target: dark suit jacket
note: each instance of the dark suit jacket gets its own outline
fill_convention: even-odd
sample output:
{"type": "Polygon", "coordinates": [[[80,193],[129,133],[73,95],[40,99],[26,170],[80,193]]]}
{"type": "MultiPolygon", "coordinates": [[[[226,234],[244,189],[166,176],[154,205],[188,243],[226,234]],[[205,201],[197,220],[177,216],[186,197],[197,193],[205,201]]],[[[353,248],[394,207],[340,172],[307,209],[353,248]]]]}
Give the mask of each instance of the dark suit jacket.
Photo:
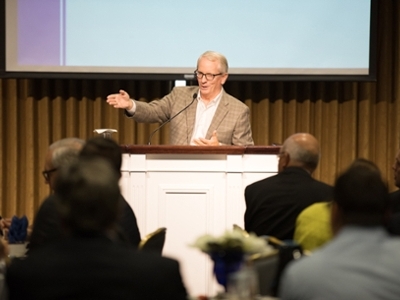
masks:
{"type": "Polygon", "coordinates": [[[312,178],[310,174],[302,168],[293,167],[289,167],[276,175],[254,183],[246,187],[245,192],[246,209],[244,219],[245,225],[245,229],[258,235],[270,235],[282,240],[293,238],[296,219],[302,210],[312,204],[318,202],[331,200],[333,188],[326,184],[312,178]]]}
{"type": "MultiPolygon", "coordinates": [[[[56,206],[56,195],[51,195],[45,199],[39,208],[35,218],[31,235],[28,246],[29,251],[28,253],[39,246],[51,241],[58,239],[64,235],[62,230],[60,218],[56,206]]],[[[119,218],[117,221],[117,234],[120,241],[128,244],[136,248],[139,244],[141,239],[135,215],[131,207],[121,195],[120,198],[120,209],[121,213],[119,218]]]]}
{"type": "MultiPolygon", "coordinates": [[[[250,114],[248,106],[224,91],[223,90],[221,99],[206,135],[205,139],[210,139],[214,130],[217,130],[218,140],[222,143],[228,145],[253,145],[253,143],[250,121],[250,114]]],[[[175,87],[171,92],[160,100],[147,103],[139,101],[135,101],[137,108],[133,117],[136,121],[150,123],[156,122],[161,123],[165,122],[175,115],[193,100],[193,95],[199,91],[198,85],[189,87],[175,87]]],[[[170,135],[171,139],[170,143],[174,145],[189,145],[193,133],[197,106],[196,100],[192,105],[172,120],[170,124],[171,131],[170,135]]]]}
{"type": "Polygon", "coordinates": [[[133,251],[121,245],[112,242],[104,236],[80,237],[76,236],[48,243],[32,252],[26,259],[13,261],[7,270],[6,279],[9,289],[10,300],[17,299],[48,300],[63,299],[110,299],[117,300],[121,299],[156,300],[166,299],[177,300],[187,300],[187,294],[180,274],[178,261],[143,252],[133,251]]]}
{"type": "Polygon", "coordinates": [[[395,213],[400,213],[400,190],[397,190],[397,191],[390,193],[389,196],[392,207],[392,211],[395,213]]]}
{"type": "Polygon", "coordinates": [[[389,194],[390,200],[392,207],[392,214],[388,222],[388,231],[392,234],[396,235],[400,235],[400,190],[395,191],[389,194]]]}

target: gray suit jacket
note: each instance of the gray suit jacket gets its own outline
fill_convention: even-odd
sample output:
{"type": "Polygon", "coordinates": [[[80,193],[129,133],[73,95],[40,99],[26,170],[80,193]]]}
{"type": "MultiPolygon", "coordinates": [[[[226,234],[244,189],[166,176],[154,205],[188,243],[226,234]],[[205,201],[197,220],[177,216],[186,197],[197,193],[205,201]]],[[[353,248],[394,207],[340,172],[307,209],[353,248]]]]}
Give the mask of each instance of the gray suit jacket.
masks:
{"type": "MultiPolygon", "coordinates": [[[[219,142],[228,145],[254,145],[252,135],[249,116],[249,108],[243,103],[237,99],[223,91],[222,97],[206,135],[205,139],[210,139],[214,130],[216,130],[219,142]]],[[[175,115],[193,100],[193,95],[197,93],[199,88],[196,86],[188,87],[175,87],[170,93],[159,100],[152,101],[148,103],[136,101],[136,111],[132,118],[138,122],[155,123],[155,122],[162,123],[175,115]]],[[[171,134],[170,143],[176,145],[189,145],[194,128],[197,104],[196,101],[171,121],[171,134]]]]}

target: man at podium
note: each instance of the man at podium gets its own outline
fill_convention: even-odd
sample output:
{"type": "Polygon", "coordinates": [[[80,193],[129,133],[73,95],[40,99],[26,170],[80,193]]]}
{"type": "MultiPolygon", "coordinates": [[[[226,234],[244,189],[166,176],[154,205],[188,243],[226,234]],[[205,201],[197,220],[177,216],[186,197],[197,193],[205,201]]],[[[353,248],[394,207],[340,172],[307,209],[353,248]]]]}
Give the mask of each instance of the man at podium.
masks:
{"type": "Polygon", "coordinates": [[[249,116],[249,108],[244,103],[225,92],[223,86],[228,77],[228,66],[227,59],[222,54],[212,51],[207,51],[198,58],[197,67],[194,73],[198,82],[198,86],[176,87],[170,93],[159,100],[152,101],[148,103],[140,102],[130,98],[129,94],[122,89],[116,94],[112,94],[107,97],[107,103],[116,108],[125,109],[125,114],[138,122],[153,123],[161,123],[160,127],[167,123],[171,123],[170,143],[174,145],[194,145],[207,146],[230,145],[254,145],[252,135],[249,116]]]}

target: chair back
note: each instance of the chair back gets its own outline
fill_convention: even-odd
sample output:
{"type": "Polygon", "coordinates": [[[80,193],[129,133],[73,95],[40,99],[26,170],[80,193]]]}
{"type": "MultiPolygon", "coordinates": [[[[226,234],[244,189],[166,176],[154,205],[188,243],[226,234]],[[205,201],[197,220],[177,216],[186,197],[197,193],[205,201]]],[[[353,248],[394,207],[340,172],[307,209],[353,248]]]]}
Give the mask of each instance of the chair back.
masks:
{"type": "Polygon", "coordinates": [[[280,257],[279,256],[279,250],[275,249],[271,252],[265,253],[266,254],[261,253],[255,254],[249,257],[248,262],[253,268],[257,274],[259,294],[263,296],[270,296],[274,295],[274,288],[276,284],[276,279],[279,266],[280,257]]]}
{"type": "MultiPolygon", "coordinates": [[[[269,251],[265,253],[257,253],[250,256],[247,260],[247,264],[251,266],[257,274],[258,282],[258,291],[260,295],[265,296],[269,296],[274,295],[275,290],[274,289],[277,282],[277,276],[280,264],[280,251],[276,248],[274,244],[283,244],[283,242],[273,237],[268,237],[264,237],[268,244],[273,245],[275,249],[273,251],[269,251]]],[[[248,237],[249,233],[239,225],[233,223],[233,230],[240,232],[243,236],[248,237]]]]}
{"type": "Polygon", "coordinates": [[[293,240],[289,240],[283,241],[271,236],[267,236],[266,238],[269,244],[275,248],[278,252],[277,268],[275,270],[276,276],[275,274],[275,279],[272,286],[272,296],[277,296],[279,288],[281,277],[284,270],[287,264],[293,260],[299,259],[303,255],[303,251],[300,245],[293,240]]]}
{"type": "Polygon", "coordinates": [[[166,228],[164,227],[160,227],[162,228],[159,228],[153,232],[149,233],[146,237],[141,240],[138,247],[139,251],[143,251],[156,253],[157,254],[162,255],[162,251],[164,246],[166,235],[166,228]]]}

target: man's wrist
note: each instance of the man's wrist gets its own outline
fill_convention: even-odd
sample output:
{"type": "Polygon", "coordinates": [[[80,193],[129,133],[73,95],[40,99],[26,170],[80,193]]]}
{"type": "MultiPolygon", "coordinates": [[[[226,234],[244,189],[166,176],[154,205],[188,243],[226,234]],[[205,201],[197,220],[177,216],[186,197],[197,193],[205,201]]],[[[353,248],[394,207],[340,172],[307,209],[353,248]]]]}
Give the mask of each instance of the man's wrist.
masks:
{"type": "Polygon", "coordinates": [[[129,99],[131,103],[131,106],[130,107],[126,107],[125,110],[125,114],[129,116],[133,116],[135,114],[136,108],[136,104],[135,104],[133,99],[129,99]]]}
{"type": "Polygon", "coordinates": [[[133,99],[129,99],[130,101],[130,106],[126,108],[127,111],[131,111],[132,110],[134,106],[134,102],[133,99]]]}

